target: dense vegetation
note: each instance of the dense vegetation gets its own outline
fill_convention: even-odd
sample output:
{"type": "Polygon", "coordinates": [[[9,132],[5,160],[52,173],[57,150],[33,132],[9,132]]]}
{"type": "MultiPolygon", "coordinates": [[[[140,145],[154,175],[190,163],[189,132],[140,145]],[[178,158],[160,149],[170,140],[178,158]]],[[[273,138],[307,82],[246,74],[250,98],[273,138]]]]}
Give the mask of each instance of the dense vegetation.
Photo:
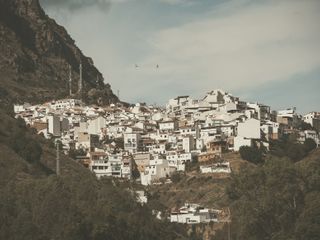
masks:
{"type": "Polygon", "coordinates": [[[258,164],[263,163],[264,160],[263,155],[265,152],[263,149],[259,148],[255,145],[253,146],[241,146],[239,150],[239,151],[241,158],[255,164],[258,164]]]}
{"type": "Polygon", "coordinates": [[[0,224],[0,238],[3,239],[178,239],[178,234],[179,230],[174,226],[156,220],[147,207],[142,207],[137,204],[130,192],[112,184],[109,179],[99,182],[92,178],[78,178],[58,177],[52,175],[47,178],[41,179],[32,179],[15,182],[11,181],[1,189],[0,200],[1,223],[0,224]]]}
{"type": "MultiPolygon", "coordinates": [[[[248,166],[243,168],[241,172],[232,176],[231,181],[226,190],[230,203],[232,215],[231,234],[232,239],[289,239],[296,240],[300,239],[313,240],[319,239],[320,231],[320,150],[316,150],[310,153],[309,152],[314,149],[314,142],[307,140],[305,144],[297,144],[287,138],[273,143],[271,153],[266,156],[263,164],[253,168],[248,166]]],[[[222,231],[217,234],[215,239],[227,239],[228,233],[227,227],[222,231]]]]}
{"type": "MultiPolygon", "coordinates": [[[[288,157],[291,161],[296,162],[303,158],[309,153],[316,148],[317,145],[313,139],[307,138],[303,144],[298,143],[295,135],[284,135],[278,140],[272,140],[270,143],[270,153],[275,156],[280,157],[288,157]]],[[[244,146],[240,147],[239,151],[241,158],[255,164],[260,164],[264,162],[267,151],[265,147],[259,147],[255,144],[252,146],[244,146]]]]}
{"type": "Polygon", "coordinates": [[[296,136],[294,135],[284,135],[283,137],[276,141],[272,141],[271,144],[270,149],[272,154],[279,157],[288,157],[291,161],[295,162],[300,160],[304,157],[310,152],[314,149],[316,148],[316,144],[313,139],[306,139],[304,143],[305,144],[301,144],[296,141],[296,136]]]}

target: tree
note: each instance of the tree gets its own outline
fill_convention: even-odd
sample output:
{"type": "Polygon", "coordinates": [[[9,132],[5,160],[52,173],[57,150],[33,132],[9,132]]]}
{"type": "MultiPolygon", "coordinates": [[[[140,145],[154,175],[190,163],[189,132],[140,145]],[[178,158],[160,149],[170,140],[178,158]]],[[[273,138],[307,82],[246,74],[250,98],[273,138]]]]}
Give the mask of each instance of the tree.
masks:
{"type": "Polygon", "coordinates": [[[301,160],[306,154],[306,153],[305,149],[303,145],[298,143],[289,143],[286,151],[286,155],[293,161],[295,162],[301,160]]]}
{"type": "Polygon", "coordinates": [[[37,141],[30,137],[26,135],[26,133],[21,129],[15,129],[13,133],[8,140],[8,145],[18,154],[27,161],[31,163],[35,163],[39,162],[42,154],[42,150],[41,146],[37,141]]]}
{"type": "Polygon", "coordinates": [[[240,174],[233,175],[227,193],[229,198],[233,203],[231,207],[232,215],[232,224],[233,234],[232,239],[274,239],[270,236],[277,236],[277,239],[294,239],[292,230],[294,227],[300,210],[303,205],[303,187],[300,185],[303,184],[293,163],[289,161],[282,160],[275,158],[268,160],[265,164],[256,168],[248,167],[244,169],[240,174]]]}
{"type": "Polygon", "coordinates": [[[239,150],[239,151],[241,158],[255,164],[258,164],[263,163],[263,151],[256,146],[255,145],[253,146],[241,146],[239,150]]]}
{"type": "Polygon", "coordinates": [[[137,180],[136,179],[140,178],[140,173],[137,165],[135,161],[133,159],[131,160],[132,162],[132,175],[133,179],[137,180]]]}
{"type": "Polygon", "coordinates": [[[299,129],[303,131],[308,130],[314,130],[314,129],[310,123],[307,123],[303,121],[301,121],[298,126],[298,130],[299,129]]]}
{"type": "Polygon", "coordinates": [[[42,153],[42,149],[40,145],[37,141],[30,139],[24,146],[21,150],[20,153],[20,155],[24,157],[25,159],[26,160],[31,163],[38,163],[40,160],[42,153]]]}
{"type": "Polygon", "coordinates": [[[271,141],[270,146],[271,153],[276,156],[281,157],[286,157],[290,158],[293,162],[295,162],[299,161],[304,157],[311,151],[316,148],[316,143],[311,139],[306,139],[305,143],[303,144],[298,143],[294,134],[289,134],[291,135],[286,135],[284,136],[280,139],[275,141],[271,141]]]}
{"type": "Polygon", "coordinates": [[[182,178],[184,174],[180,172],[175,172],[171,174],[170,178],[173,183],[177,183],[180,182],[180,181],[182,178]]]}
{"type": "Polygon", "coordinates": [[[304,147],[306,151],[307,153],[308,151],[308,153],[315,149],[317,146],[316,142],[312,139],[311,138],[307,138],[304,143],[304,147]]]}

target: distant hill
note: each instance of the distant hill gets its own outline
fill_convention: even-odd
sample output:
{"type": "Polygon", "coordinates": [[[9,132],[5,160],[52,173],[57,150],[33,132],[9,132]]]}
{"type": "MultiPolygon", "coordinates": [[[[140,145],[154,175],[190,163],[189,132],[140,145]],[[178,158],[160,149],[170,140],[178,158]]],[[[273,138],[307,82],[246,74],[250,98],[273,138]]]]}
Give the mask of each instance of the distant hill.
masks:
{"type": "Polygon", "coordinates": [[[83,55],[81,51],[76,45],[74,41],[63,27],[59,25],[52,19],[48,17],[40,5],[38,0],[0,0],[0,89],[1,103],[29,101],[33,103],[56,98],[67,97],[69,94],[68,84],[69,74],[69,65],[71,69],[73,81],[72,86],[73,93],[77,93],[78,89],[79,71],[80,62],[82,63],[83,73],[83,99],[90,103],[106,104],[119,101],[113,93],[109,84],[105,84],[103,77],[99,70],[95,67],[92,59],[83,55]]]}

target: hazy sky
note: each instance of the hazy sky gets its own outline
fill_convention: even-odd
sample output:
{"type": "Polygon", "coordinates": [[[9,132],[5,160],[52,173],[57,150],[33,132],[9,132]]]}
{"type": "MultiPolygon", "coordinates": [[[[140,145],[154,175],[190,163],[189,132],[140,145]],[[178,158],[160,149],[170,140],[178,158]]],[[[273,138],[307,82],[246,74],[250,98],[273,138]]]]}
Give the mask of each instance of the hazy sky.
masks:
{"type": "Polygon", "coordinates": [[[245,100],[256,101],[271,105],[275,109],[296,106],[300,112],[320,110],[320,0],[277,0],[273,1],[225,0],[84,0],[40,0],[47,13],[65,27],[85,54],[93,58],[94,62],[114,91],[120,90],[120,99],[133,103],[140,101],[163,104],[171,97],[188,94],[195,98],[202,96],[208,91],[218,88],[224,89],[245,100]]]}

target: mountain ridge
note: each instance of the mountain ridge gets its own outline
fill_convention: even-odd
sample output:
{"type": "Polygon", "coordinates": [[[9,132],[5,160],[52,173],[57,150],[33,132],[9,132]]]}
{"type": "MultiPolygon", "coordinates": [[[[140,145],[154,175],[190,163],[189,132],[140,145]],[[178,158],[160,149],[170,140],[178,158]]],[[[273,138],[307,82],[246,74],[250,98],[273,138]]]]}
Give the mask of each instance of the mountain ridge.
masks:
{"type": "Polygon", "coordinates": [[[69,96],[69,65],[71,69],[73,97],[80,97],[86,102],[93,104],[103,105],[118,102],[119,100],[112,91],[110,84],[104,82],[103,74],[95,67],[92,59],[85,56],[65,29],[48,16],[42,8],[38,0],[0,0],[0,72],[1,80],[0,87],[1,103],[8,103],[28,101],[32,103],[60,98],[69,96]],[[78,94],[78,86],[80,77],[79,70],[80,63],[82,64],[83,88],[82,94],[78,94]]]}

